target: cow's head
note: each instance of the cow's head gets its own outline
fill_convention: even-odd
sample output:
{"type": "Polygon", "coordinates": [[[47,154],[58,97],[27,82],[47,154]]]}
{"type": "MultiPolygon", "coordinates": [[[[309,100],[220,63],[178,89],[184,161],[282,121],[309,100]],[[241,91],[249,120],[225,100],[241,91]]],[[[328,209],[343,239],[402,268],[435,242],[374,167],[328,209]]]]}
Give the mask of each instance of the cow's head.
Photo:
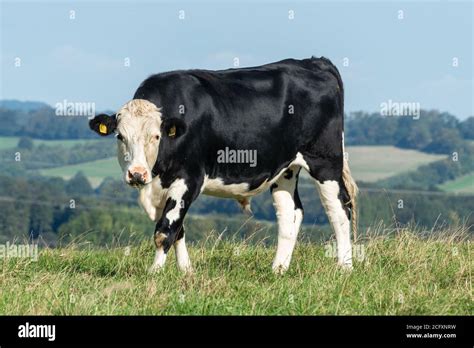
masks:
{"type": "Polygon", "coordinates": [[[160,109],[156,105],[146,100],[140,99],[136,99],[129,102],[122,107],[117,114],[111,116],[102,114],[97,116],[89,122],[89,127],[100,135],[105,136],[115,133],[117,138],[118,148],[118,159],[121,167],[124,172],[124,179],[127,184],[135,187],[139,187],[148,184],[152,181],[152,170],[157,159],[162,133],[161,127],[162,121],[160,109]]]}

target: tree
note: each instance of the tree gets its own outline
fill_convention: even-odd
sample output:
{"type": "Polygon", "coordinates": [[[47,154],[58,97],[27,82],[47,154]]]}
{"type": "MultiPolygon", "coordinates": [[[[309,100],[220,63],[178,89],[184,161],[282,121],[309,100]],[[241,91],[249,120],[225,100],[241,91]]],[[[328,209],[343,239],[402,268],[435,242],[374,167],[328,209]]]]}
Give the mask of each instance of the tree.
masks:
{"type": "Polygon", "coordinates": [[[459,129],[464,139],[474,140],[474,116],[471,116],[459,124],[459,129]]]}
{"type": "Polygon", "coordinates": [[[69,181],[66,185],[66,192],[69,194],[80,194],[89,195],[93,194],[94,191],[89,182],[87,178],[83,173],[84,172],[80,171],[72,178],[69,181]]]}
{"type": "Polygon", "coordinates": [[[34,144],[31,138],[27,137],[23,136],[25,137],[21,137],[18,143],[17,147],[21,149],[33,150],[34,144]]]}

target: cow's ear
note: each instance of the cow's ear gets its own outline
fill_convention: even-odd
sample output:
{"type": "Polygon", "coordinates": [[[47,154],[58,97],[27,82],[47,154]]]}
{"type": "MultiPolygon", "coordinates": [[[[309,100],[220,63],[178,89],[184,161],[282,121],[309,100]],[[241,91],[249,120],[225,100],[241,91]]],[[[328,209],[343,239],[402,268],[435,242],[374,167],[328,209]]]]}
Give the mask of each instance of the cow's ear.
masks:
{"type": "Polygon", "coordinates": [[[94,118],[89,121],[89,125],[90,129],[102,136],[106,136],[112,134],[115,130],[117,126],[116,116],[115,114],[110,116],[105,114],[101,114],[94,117],[94,118]]]}
{"type": "Polygon", "coordinates": [[[183,135],[186,131],[186,124],[182,119],[178,118],[170,118],[164,120],[162,126],[163,134],[164,134],[169,138],[177,138],[183,135]]]}

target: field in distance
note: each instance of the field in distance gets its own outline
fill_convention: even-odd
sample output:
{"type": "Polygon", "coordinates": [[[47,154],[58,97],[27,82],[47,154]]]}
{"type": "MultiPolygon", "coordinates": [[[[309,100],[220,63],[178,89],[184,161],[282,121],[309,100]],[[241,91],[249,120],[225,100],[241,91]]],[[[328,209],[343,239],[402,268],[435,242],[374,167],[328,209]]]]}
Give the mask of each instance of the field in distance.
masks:
{"type": "MultiPolygon", "coordinates": [[[[356,180],[368,182],[373,182],[382,179],[404,172],[414,170],[420,166],[447,157],[442,155],[429,154],[414,150],[401,149],[391,146],[349,146],[347,149],[351,170],[356,180]]],[[[67,179],[73,176],[79,171],[83,171],[95,187],[106,177],[120,178],[121,171],[116,158],[108,158],[95,161],[46,169],[41,171],[42,175],[49,176],[58,176],[67,179]]],[[[35,145],[43,144],[48,145],[61,145],[65,147],[71,147],[77,144],[100,141],[92,139],[64,140],[43,140],[33,139],[35,145]]],[[[0,149],[13,148],[18,143],[19,137],[0,137],[0,149]]],[[[446,191],[452,191],[451,186],[447,186],[446,191]]]]}
{"type": "Polygon", "coordinates": [[[70,165],[40,170],[40,173],[45,176],[50,176],[61,177],[65,179],[69,179],[74,176],[77,172],[82,171],[89,180],[93,187],[97,187],[105,177],[111,177],[115,179],[120,179],[122,175],[122,172],[116,157],[112,157],[110,158],[71,165],[70,165]]]}
{"type": "Polygon", "coordinates": [[[347,149],[350,168],[356,180],[368,182],[372,182],[405,172],[411,171],[422,165],[445,158],[445,155],[429,154],[414,150],[402,149],[391,146],[349,146],[347,149]]]}
{"type": "MultiPolygon", "coordinates": [[[[34,146],[38,146],[42,144],[49,146],[59,145],[67,148],[75,145],[82,144],[86,144],[92,142],[98,142],[102,139],[74,139],[54,140],[32,139],[34,146]]],[[[21,137],[9,136],[0,136],[0,150],[16,147],[21,137]]]]}
{"type": "MultiPolygon", "coordinates": [[[[444,155],[436,155],[428,154],[413,150],[405,150],[390,146],[353,146],[348,148],[351,170],[356,180],[362,180],[367,182],[371,182],[404,172],[416,169],[419,166],[444,158],[444,155]]],[[[60,176],[65,178],[69,178],[74,175],[77,171],[82,170],[86,176],[90,179],[93,184],[98,184],[105,176],[117,177],[121,177],[121,171],[116,158],[111,158],[103,160],[91,162],[70,166],[66,166],[48,169],[42,171],[42,175],[55,176],[60,176]]]]}
{"type": "Polygon", "coordinates": [[[462,176],[454,180],[450,181],[444,183],[439,186],[442,190],[450,192],[465,193],[469,193],[474,194],[474,173],[470,173],[470,174],[462,176]]]}

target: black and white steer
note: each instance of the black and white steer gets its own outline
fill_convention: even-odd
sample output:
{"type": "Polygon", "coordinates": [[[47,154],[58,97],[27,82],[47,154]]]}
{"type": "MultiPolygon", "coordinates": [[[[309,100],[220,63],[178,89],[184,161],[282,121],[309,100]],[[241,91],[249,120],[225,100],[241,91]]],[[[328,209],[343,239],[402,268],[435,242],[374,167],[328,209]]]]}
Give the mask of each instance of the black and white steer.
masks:
{"type": "Polygon", "coordinates": [[[343,85],[337,69],[327,58],[314,58],[300,60],[290,59],[257,67],[216,71],[204,70],[191,70],[167,72],[151,76],[140,85],[133,98],[114,115],[99,115],[90,121],[90,128],[103,136],[116,133],[118,143],[118,157],[126,183],[139,189],[139,203],[156,224],[155,233],[156,255],[151,270],[157,270],[163,267],[169,247],[175,246],[178,265],[182,270],[191,270],[191,265],[185,245],[183,220],[191,204],[201,193],[213,196],[236,199],[248,211],[250,198],[270,188],[273,197],[278,223],[278,246],[272,268],[278,273],[288,268],[303,217],[303,209],[297,190],[298,176],[301,168],[305,169],[314,180],[337,240],[338,263],[347,268],[352,268],[352,252],[350,236],[350,220],[352,214],[352,229],[355,234],[356,219],[355,201],[357,190],[344,157],[343,130],[343,85]]]}

